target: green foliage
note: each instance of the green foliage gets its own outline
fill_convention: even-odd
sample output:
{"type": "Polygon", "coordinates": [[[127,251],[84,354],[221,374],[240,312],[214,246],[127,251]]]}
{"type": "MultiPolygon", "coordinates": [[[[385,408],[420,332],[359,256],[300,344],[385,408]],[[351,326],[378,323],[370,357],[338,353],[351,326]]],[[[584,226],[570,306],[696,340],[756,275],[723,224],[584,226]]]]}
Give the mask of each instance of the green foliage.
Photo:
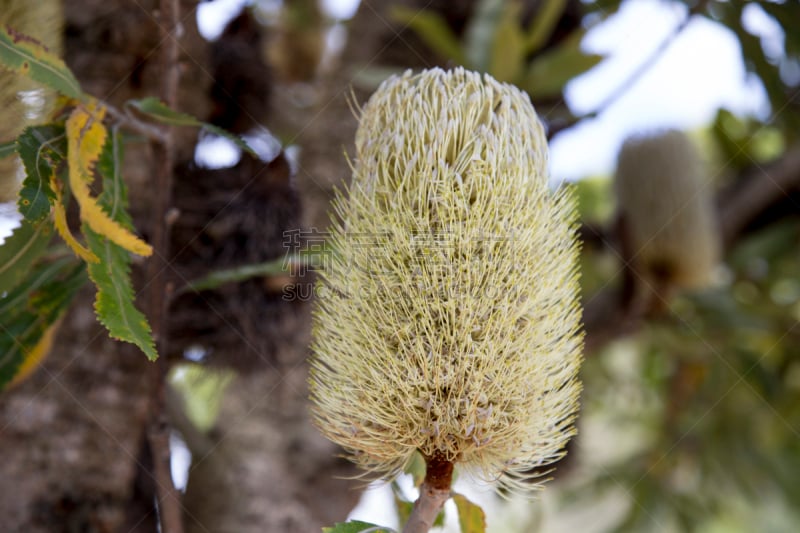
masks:
{"type": "MultiPolygon", "coordinates": [[[[18,200],[18,208],[23,217],[22,225],[0,246],[0,293],[29,290],[32,286],[28,273],[46,249],[55,228],[75,254],[88,265],[89,277],[98,288],[95,309],[98,319],[108,330],[111,337],[133,343],[152,361],[158,356],[147,319],[135,306],[130,270],[130,252],[146,256],[152,254],[152,248],[134,234],[127,208],[126,188],[120,173],[122,162],[122,145],[115,128],[110,136],[104,123],[106,106],[83,92],[74,76],[60,59],[35,40],[9,28],[0,29],[0,65],[17,73],[28,76],[65,96],[64,105],[72,111],[62,114],[57,122],[28,128],[14,141],[0,145],[0,158],[18,153],[22,161],[26,174],[18,200]],[[81,233],[86,245],[74,236],[68,225],[67,209],[70,198],[76,199],[80,211],[81,233]],[[92,191],[97,173],[101,178],[102,193],[96,198],[92,191]]],[[[28,314],[9,318],[9,331],[20,339],[14,346],[3,347],[5,370],[0,386],[11,379],[24,357],[35,346],[42,353],[42,345],[35,345],[59,314],[37,312],[33,309],[28,314]]],[[[227,138],[252,155],[257,155],[242,139],[219,128],[168,108],[154,97],[129,102],[129,106],[150,120],[167,125],[201,127],[227,138]]],[[[225,274],[200,281],[197,290],[280,270],[281,266],[272,264],[225,274]]],[[[42,293],[52,297],[56,310],[60,313],[74,291],[61,290],[61,285],[54,285],[53,290],[42,293]]]]}
{"type": "Polygon", "coordinates": [[[652,531],[657,526],[667,530],[694,531],[737,515],[739,523],[725,531],[740,532],[751,531],[761,509],[768,501],[775,514],[775,531],[792,531],[784,525],[797,519],[796,510],[800,508],[800,495],[794,474],[800,467],[800,446],[795,429],[800,423],[800,412],[796,401],[800,380],[797,322],[800,317],[800,255],[800,222],[796,217],[767,227],[743,240],[729,253],[730,282],[715,289],[675,298],[667,315],[652,321],[634,338],[617,344],[586,360],[583,424],[602,428],[613,436],[614,450],[593,454],[591,476],[584,477],[573,494],[577,507],[605,497],[624,487],[633,503],[614,527],[619,533],[652,531]]]}
{"type": "Polygon", "coordinates": [[[10,141],[8,142],[0,143],[0,159],[6,158],[11,156],[15,154],[17,150],[16,141],[10,141]]]}
{"type": "Polygon", "coordinates": [[[186,126],[203,128],[217,135],[224,137],[236,144],[236,146],[252,156],[258,158],[258,154],[240,137],[214,125],[199,120],[191,115],[173,110],[154,97],[150,97],[142,99],[130,101],[126,104],[148,117],[148,118],[161,123],[174,126],[186,126]]]}
{"type": "Polygon", "coordinates": [[[23,163],[26,173],[17,203],[19,211],[27,221],[38,222],[50,215],[51,204],[55,201],[55,194],[50,187],[50,179],[56,172],[58,166],[63,160],[66,153],[66,136],[63,126],[55,124],[29,127],[17,138],[17,151],[23,163]]]}
{"type": "Polygon", "coordinates": [[[0,295],[11,290],[19,284],[29,272],[32,265],[41,255],[45,250],[53,234],[52,226],[47,223],[32,223],[28,221],[22,221],[21,225],[13,230],[12,234],[0,246],[0,295]]]}
{"type": "Polygon", "coordinates": [[[0,28],[0,64],[8,69],[31,78],[69,97],[80,99],[82,94],[78,81],[60,58],[50,52],[40,43],[31,37],[21,34],[10,28],[0,28]]]}
{"type": "Polygon", "coordinates": [[[466,30],[463,42],[459,42],[440,14],[429,11],[418,11],[405,8],[395,8],[392,12],[393,18],[414,30],[430,49],[438,55],[470,69],[488,73],[500,81],[512,83],[527,91],[535,99],[556,98],[571,79],[589,70],[602,60],[604,56],[584,53],[579,46],[585,31],[577,31],[553,47],[543,50],[566,6],[566,0],[545,0],[529,28],[525,28],[520,24],[521,5],[519,1],[501,0],[482,0],[478,4],[466,30]]]}
{"type": "Polygon", "coordinates": [[[209,369],[200,364],[190,363],[181,363],[172,368],[168,377],[170,383],[181,396],[185,407],[185,412],[191,423],[199,430],[205,432],[212,430],[217,420],[225,392],[235,377],[235,372],[218,369],[209,369]]]}
{"type": "Polygon", "coordinates": [[[486,530],[485,515],[482,509],[477,505],[469,501],[465,496],[458,494],[454,494],[452,498],[457,508],[460,528],[462,533],[485,533],[486,530]]]}
{"type": "Polygon", "coordinates": [[[350,521],[345,523],[338,523],[332,527],[323,527],[323,533],[393,533],[392,529],[383,527],[361,521],[350,521]]]}
{"type": "MultiPolygon", "coordinates": [[[[124,248],[107,238],[100,235],[84,223],[83,231],[87,239],[89,249],[101,260],[97,263],[88,265],[89,275],[98,290],[95,302],[95,309],[98,319],[108,330],[112,338],[133,343],[152,360],[158,357],[149,325],[145,317],[134,305],[134,295],[130,275],[130,256],[124,248]]],[[[112,135],[106,143],[99,161],[98,170],[103,180],[103,192],[97,201],[111,218],[127,229],[132,228],[129,216],[126,211],[127,201],[126,189],[118,171],[122,155],[122,148],[118,135],[112,135]]]]}
{"type": "Polygon", "coordinates": [[[0,322],[3,326],[0,330],[0,390],[16,378],[25,365],[26,358],[36,357],[40,359],[45,355],[46,347],[36,349],[42,339],[66,309],[75,293],[87,281],[83,265],[71,259],[62,259],[53,262],[42,264],[30,271],[25,279],[0,299],[0,322]]]}

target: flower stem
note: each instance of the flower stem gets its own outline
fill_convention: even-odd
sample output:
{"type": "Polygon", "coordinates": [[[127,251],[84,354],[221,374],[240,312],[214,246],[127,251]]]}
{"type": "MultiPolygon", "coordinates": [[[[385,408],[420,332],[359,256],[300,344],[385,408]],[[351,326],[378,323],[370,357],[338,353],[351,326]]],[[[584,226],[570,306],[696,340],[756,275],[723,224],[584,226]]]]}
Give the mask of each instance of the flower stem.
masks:
{"type": "Polygon", "coordinates": [[[445,458],[443,454],[437,453],[430,457],[426,457],[426,476],[420,488],[420,495],[414,506],[412,513],[402,533],[427,533],[432,526],[438,514],[451,495],[451,487],[453,468],[453,463],[445,458]]]}

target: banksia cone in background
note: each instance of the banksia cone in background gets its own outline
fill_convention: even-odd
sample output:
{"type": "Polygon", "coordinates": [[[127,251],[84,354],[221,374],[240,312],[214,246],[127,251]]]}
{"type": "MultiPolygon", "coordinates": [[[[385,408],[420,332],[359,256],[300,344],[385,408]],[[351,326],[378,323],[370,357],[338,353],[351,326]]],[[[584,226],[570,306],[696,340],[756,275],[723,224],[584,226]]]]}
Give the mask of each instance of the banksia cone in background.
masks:
{"type": "Polygon", "coordinates": [[[527,95],[512,86],[459,68],[451,71],[436,69],[391,78],[382,84],[361,111],[349,197],[338,196],[333,205],[340,219],[330,232],[335,254],[321,275],[314,321],[314,353],[310,381],[313,414],[321,432],[348,451],[354,462],[374,476],[392,479],[418,450],[428,462],[428,479],[434,466],[448,491],[453,463],[511,490],[530,491],[539,488],[534,469],[562,458],[577,415],[582,340],[578,299],[576,217],[570,195],[548,189],[546,136],[527,95]]]}
{"type": "Polygon", "coordinates": [[[615,181],[615,188],[619,211],[624,218],[629,247],[635,264],[639,266],[647,282],[659,287],[701,288],[709,283],[720,254],[720,239],[712,197],[713,188],[709,184],[700,158],[690,140],[682,132],[670,130],[653,135],[632,137],[627,140],[619,153],[615,181]]]}

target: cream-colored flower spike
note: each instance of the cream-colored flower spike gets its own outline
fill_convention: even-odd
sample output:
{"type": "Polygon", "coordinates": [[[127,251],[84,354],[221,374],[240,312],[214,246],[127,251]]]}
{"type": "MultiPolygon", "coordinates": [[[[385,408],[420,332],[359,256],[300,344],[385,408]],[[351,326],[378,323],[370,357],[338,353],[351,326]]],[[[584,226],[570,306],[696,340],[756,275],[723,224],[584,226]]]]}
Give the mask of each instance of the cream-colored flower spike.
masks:
{"type": "Polygon", "coordinates": [[[627,232],[635,262],[643,267],[643,274],[651,285],[660,290],[665,284],[688,289],[700,288],[709,284],[719,259],[721,248],[719,230],[716,222],[711,187],[699,156],[691,141],[684,133],[676,130],[666,131],[632,137],[626,140],[619,154],[615,179],[615,189],[620,212],[625,216],[627,232]]]}
{"type": "Polygon", "coordinates": [[[460,68],[449,71],[435,69],[385,80],[364,107],[356,137],[356,156],[348,198],[340,195],[333,204],[340,219],[331,232],[336,255],[321,277],[314,320],[314,353],[310,381],[313,415],[323,434],[349,451],[356,464],[385,479],[397,475],[417,449],[429,461],[434,458],[451,462],[506,487],[524,492],[539,488],[532,470],[561,458],[577,417],[582,339],[578,298],[576,220],[572,199],[564,192],[553,193],[548,187],[546,135],[527,95],[512,86],[460,68]]]}

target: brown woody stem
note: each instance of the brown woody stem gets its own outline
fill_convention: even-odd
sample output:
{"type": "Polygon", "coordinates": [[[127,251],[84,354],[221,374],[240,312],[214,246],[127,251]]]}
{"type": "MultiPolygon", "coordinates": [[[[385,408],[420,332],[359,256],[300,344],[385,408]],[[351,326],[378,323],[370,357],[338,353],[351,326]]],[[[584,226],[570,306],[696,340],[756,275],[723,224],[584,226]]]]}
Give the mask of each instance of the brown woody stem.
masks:
{"type": "Polygon", "coordinates": [[[433,525],[434,521],[446,502],[450,498],[452,478],[454,464],[442,454],[437,453],[430,457],[426,457],[426,476],[420,488],[420,495],[414,506],[412,513],[402,533],[427,533],[433,525]]]}
{"type": "MultiPolygon", "coordinates": [[[[174,142],[171,128],[162,128],[163,137],[152,143],[156,164],[154,186],[157,191],[154,212],[158,221],[154,226],[152,235],[153,255],[148,264],[149,302],[148,308],[150,321],[160,356],[150,370],[152,386],[150,411],[151,417],[146,433],[153,459],[153,475],[156,482],[157,500],[160,528],[163,533],[183,533],[181,494],[175,487],[171,475],[170,427],[167,418],[166,394],[168,365],[166,358],[168,341],[165,316],[168,291],[166,272],[168,266],[170,225],[167,214],[171,206],[172,177],[174,164],[174,142]]],[[[160,23],[163,42],[161,53],[162,84],[161,97],[168,106],[175,106],[177,99],[179,64],[179,51],[176,32],[179,24],[179,0],[160,0],[160,23]]]]}

